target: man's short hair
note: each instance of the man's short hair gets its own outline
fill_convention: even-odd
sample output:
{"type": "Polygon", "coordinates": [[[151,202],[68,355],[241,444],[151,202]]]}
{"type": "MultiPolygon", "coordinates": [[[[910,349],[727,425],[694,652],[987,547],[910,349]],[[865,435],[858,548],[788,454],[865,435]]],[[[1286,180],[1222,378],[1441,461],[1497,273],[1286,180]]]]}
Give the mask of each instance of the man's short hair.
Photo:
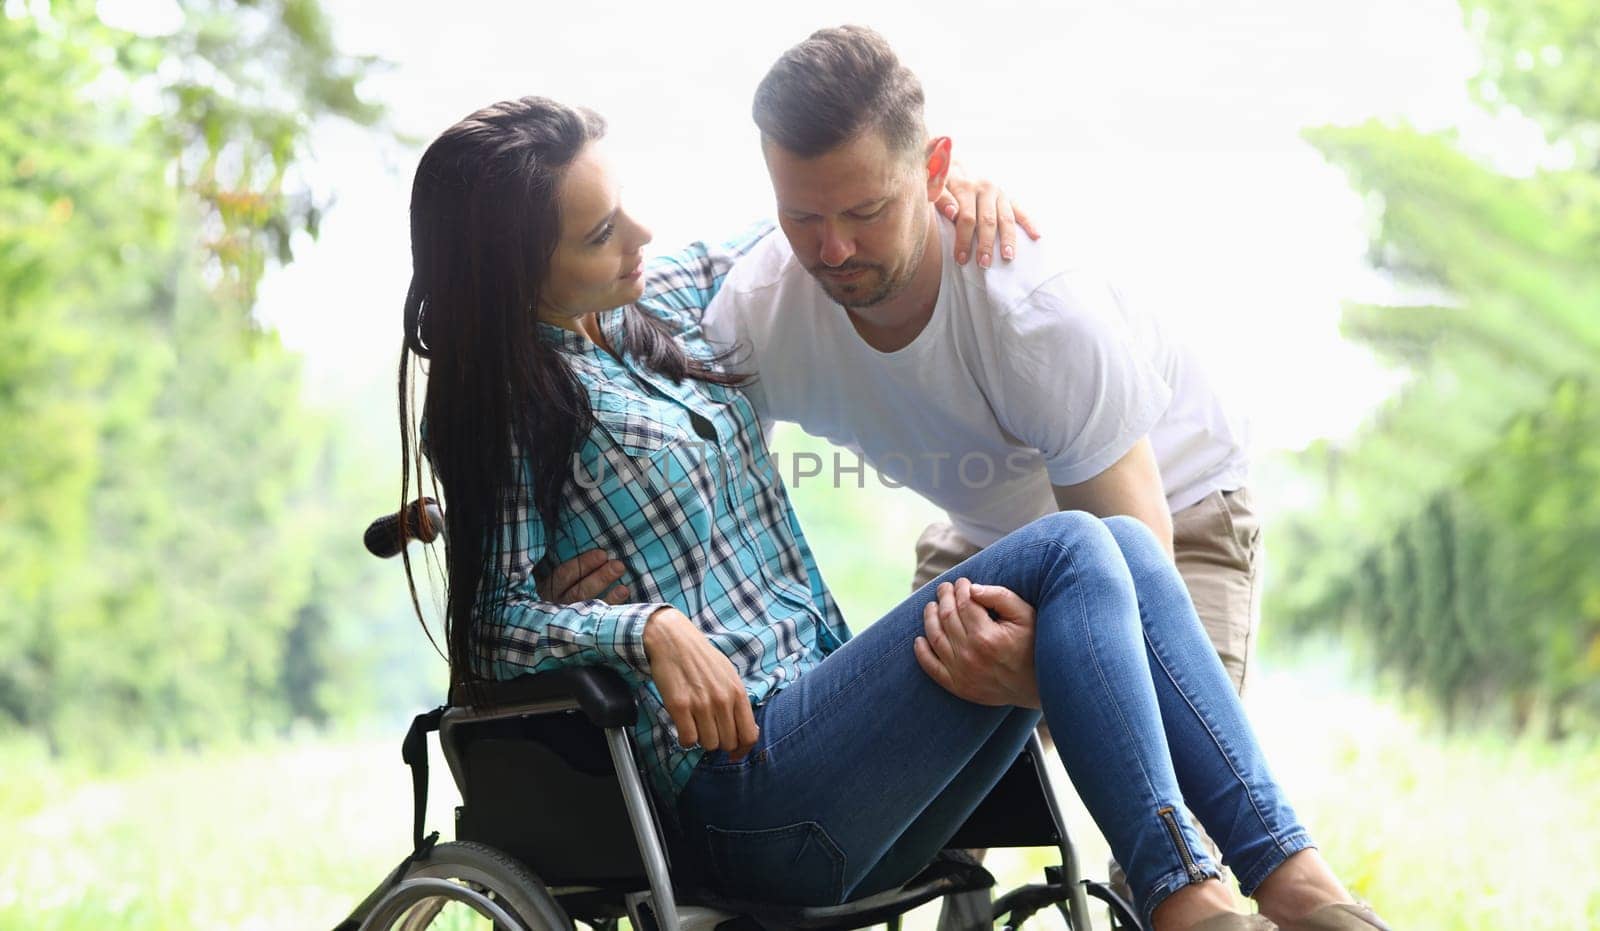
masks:
{"type": "Polygon", "coordinates": [[[881,131],[892,152],[920,152],[926,136],[923,114],[924,94],[919,79],[901,64],[883,36],[863,26],[847,25],[819,30],[784,53],[771,68],[756,90],[752,114],[765,139],[802,158],[813,158],[853,139],[868,128],[881,131]]]}

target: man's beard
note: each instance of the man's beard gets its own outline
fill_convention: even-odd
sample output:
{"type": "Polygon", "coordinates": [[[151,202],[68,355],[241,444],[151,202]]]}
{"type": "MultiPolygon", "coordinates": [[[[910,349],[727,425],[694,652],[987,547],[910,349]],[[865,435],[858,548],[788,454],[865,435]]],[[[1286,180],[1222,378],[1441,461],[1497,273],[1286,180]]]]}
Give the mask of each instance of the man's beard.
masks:
{"type": "MultiPolygon", "coordinates": [[[[898,270],[899,276],[893,275],[889,267],[877,262],[849,260],[834,268],[821,262],[807,269],[835,302],[848,309],[858,309],[871,307],[896,296],[908,286],[920,269],[923,256],[919,247],[910,251],[898,270]],[[826,272],[848,272],[857,270],[862,273],[847,281],[830,280],[826,272]]],[[[924,223],[912,236],[911,242],[921,244],[928,233],[924,223]]]]}
{"type": "Polygon", "coordinates": [[[873,306],[887,299],[898,289],[883,266],[875,263],[846,261],[842,266],[833,267],[820,264],[808,270],[834,301],[847,308],[860,308],[873,306]],[[838,281],[830,278],[828,273],[859,271],[859,275],[847,281],[838,281]]]}

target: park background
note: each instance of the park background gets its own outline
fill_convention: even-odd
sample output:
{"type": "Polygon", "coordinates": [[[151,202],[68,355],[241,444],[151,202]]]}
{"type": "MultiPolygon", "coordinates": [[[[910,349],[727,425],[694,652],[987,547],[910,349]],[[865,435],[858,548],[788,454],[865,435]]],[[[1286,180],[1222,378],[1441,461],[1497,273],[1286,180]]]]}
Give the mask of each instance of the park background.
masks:
{"type": "MultiPolygon", "coordinates": [[[[605,113],[630,210],[654,228],[657,250],[729,234],[772,210],[747,103],[772,58],[814,28],[854,20],[880,29],[926,83],[930,129],[954,137],[958,157],[1023,201],[1050,235],[1092,254],[1207,358],[1223,391],[1255,421],[1255,487],[1267,516],[1268,584],[1261,655],[1248,703],[1279,773],[1340,872],[1400,929],[1600,928],[1600,43],[1600,8],[1590,0],[1258,0],[955,4],[401,4],[337,0],[5,0],[0,18],[0,821],[0,928],[256,929],[331,926],[407,851],[410,786],[397,749],[406,718],[440,700],[444,670],[410,611],[399,566],[366,558],[356,539],[368,519],[396,505],[399,469],[392,382],[408,263],[406,203],[415,156],[432,135],[481,104],[533,92],[605,113]]],[[[915,534],[936,514],[916,497],[877,486],[802,481],[792,491],[827,578],[858,628],[905,595],[915,534]]],[[[994,861],[1003,886],[1033,879],[1039,863],[1011,855],[994,861]]],[[[783,429],[779,449],[832,455],[820,441],[783,429]]],[[[437,778],[431,825],[448,827],[449,789],[437,778]]]]}

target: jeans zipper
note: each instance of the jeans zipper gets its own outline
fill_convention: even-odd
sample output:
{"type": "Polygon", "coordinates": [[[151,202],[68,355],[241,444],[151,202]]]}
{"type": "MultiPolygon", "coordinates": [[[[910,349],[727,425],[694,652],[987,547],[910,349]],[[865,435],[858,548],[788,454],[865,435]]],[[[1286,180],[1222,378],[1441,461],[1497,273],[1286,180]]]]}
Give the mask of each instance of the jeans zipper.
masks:
{"type": "Polygon", "coordinates": [[[1178,852],[1191,882],[1196,883],[1203,881],[1206,877],[1194,861],[1190,851],[1181,833],[1173,808],[1167,807],[1159,810],[1158,814],[1163,820],[1178,852]]]}

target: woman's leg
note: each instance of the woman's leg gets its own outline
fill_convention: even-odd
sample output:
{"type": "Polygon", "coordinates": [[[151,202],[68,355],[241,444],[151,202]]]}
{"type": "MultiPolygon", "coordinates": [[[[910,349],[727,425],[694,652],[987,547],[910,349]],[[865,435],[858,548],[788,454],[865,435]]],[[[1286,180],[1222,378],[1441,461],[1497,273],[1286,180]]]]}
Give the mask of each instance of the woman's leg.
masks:
{"type": "MultiPolygon", "coordinates": [[[[1167,742],[1161,708],[1146,649],[1144,627],[1133,577],[1108,524],[1082,512],[1067,512],[1052,518],[1093,527],[1116,552],[1116,559],[1085,559],[1093,551],[1054,545],[1051,569],[1035,592],[1015,591],[1036,608],[1035,668],[1043,710],[1063,764],[1078,793],[1126,871],[1137,908],[1148,925],[1155,908],[1178,890],[1214,879],[1220,873],[1201,843],[1190,819],[1167,742]]],[[[1205,642],[1204,632],[1190,613],[1194,636],[1205,642]]],[[[972,577],[962,565],[951,574],[972,577]]]]}
{"type": "Polygon", "coordinates": [[[728,893],[776,902],[813,905],[832,904],[897,885],[921,869],[998,781],[1023,746],[1040,716],[1035,711],[970,704],[941,689],[917,666],[911,643],[922,631],[921,599],[898,606],[756,710],[760,739],[743,761],[735,764],[722,752],[707,754],[677,802],[684,845],[728,893]]]}
{"type": "MultiPolygon", "coordinates": [[[[805,902],[841,901],[863,882],[912,827],[938,835],[921,816],[953,786],[971,788],[971,798],[937,807],[951,819],[942,832],[947,839],[994,784],[959,779],[1010,716],[1010,709],[979,706],[954,697],[920,671],[910,645],[922,631],[922,610],[939,582],[961,577],[1009,587],[1035,606],[1040,620],[1036,653],[1045,708],[1074,781],[1124,863],[1147,910],[1178,887],[1216,875],[1216,868],[1199,849],[1171,766],[1143,641],[1132,580],[1109,528],[1088,514],[1052,514],[1008,536],[932,582],[757,710],[762,736],[744,763],[731,764],[722,753],[709,755],[680,798],[684,825],[723,881],[753,895],[805,902]]],[[[1005,770],[993,763],[994,780],[1005,770]]]]}
{"type": "MultiPolygon", "coordinates": [[[[1142,523],[1125,516],[1105,521],[1124,556],[1137,591],[1147,653],[1174,767],[1187,804],[1221,846],[1224,861],[1234,870],[1245,895],[1256,895],[1264,880],[1297,853],[1312,849],[1311,839],[1276,783],[1223,667],[1200,626],[1184,584],[1156,539],[1142,523]]],[[[1279,881],[1281,903],[1271,903],[1262,894],[1263,911],[1293,918],[1320,902],[1349,901],[1349,896],[1317,856],[1298,857],[1292,883],[1279,881]]]]}
{"type": "Polygon", "coordinates": [[[980,751],[933,802],[923,810],[868,873],[850,892],[850,897],[855,898],[898,887],[919,873],[975,810],[1016,760],[1041,719],[1040,713],[1031,709],[1014,708],[980,751]]]}

